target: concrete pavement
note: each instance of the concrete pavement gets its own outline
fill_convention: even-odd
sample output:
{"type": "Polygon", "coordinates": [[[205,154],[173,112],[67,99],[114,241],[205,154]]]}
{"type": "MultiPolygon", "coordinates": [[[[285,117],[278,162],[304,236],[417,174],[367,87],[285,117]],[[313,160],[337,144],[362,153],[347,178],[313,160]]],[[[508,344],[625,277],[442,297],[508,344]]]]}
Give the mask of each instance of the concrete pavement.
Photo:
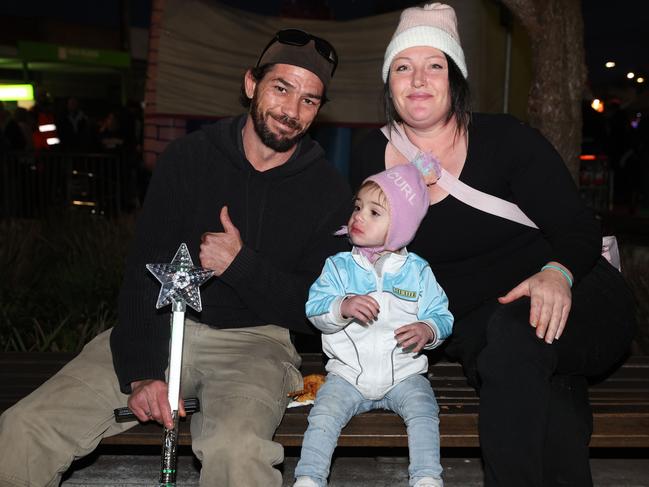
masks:
{"type": "MultiPolygon", "coordinates": [[[[157,485],[160,461],[159,456],[153,453],[144,455],[140,454],[126,455],[125,454],[100,454],[74,464],[68,478],[62,483],[62,487],[128,487],[157,485]]],[[[334,461],[329,487],[407,487],[407,456],[372,456],[348,457],[339,456],[334,461]]],[[[613,458],[595,458],[591,460],[595,487],[649,487],[649,454],[642,455],[638,458],[625,459],[613,458]]],[[[445,474],[445,487],[483,487],[480,459],[473,457],[442,458],[445,474]]],[[[177,484],[183,487],[198,487],[199,464],[190,453],[186,452],[179,456],[177,484]]],[[[293,479],[293,472],[298,459],[294,456],[288,456],[283,464],[284,480],[283,487],[291,487],[293,479]]],[[[287,453],[297,455],[297,451],[292,451],[287,453]]],[[[372,454],[371,450],[364,453],[372,454]]]]}

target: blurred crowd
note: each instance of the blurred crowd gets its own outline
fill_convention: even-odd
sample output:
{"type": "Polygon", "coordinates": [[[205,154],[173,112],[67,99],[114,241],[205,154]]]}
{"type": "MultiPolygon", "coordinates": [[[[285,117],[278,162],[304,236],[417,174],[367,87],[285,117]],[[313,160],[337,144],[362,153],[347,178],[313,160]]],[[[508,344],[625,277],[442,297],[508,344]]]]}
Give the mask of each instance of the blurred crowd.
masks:
{"type": "Polygon", "coordinates": [[[646,111],[637,103],[630,101],[630,97],[611,96],[606,103],[606,110],[600,114],[589,107],[584,108],[584,151],[605,156],[611,189],[611,206],[615,212],[635,215],[649,211],[649,122],[646,111]]]}
{"type": "Polygon", "coordinates": [[[32,152],[37,155],[46,154],[92,154],[101,153],[119,156],[122,194],[126,195],[125,210],[130,210],[139,205],[143,198],[150,174],[143,164],[142,151],[143,129],[143,112],[139,102],[130,102],[123,106],[94,110],[97,115],[93,116],[86,114],[80,100],[73,96],[55,102],[44,92],[37,96],[35,104],[29,109],[18,106],[12,110],[0,101],[0,155],[4,152],[32,152]]]}

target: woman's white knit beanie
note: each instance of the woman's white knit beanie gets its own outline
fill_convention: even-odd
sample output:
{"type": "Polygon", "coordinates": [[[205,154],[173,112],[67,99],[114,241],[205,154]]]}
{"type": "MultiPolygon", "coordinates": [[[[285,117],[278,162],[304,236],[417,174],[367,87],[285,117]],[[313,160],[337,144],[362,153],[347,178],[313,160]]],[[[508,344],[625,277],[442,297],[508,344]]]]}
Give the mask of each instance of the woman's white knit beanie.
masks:
{"type": "Polygon", "coordinates": [[[448,55],[456,64],[465,78],[469,77],[457,27],[457,21],[454,9],[448,5],[440,3],[433,3],[418,7],[406,8],[401,15],[399,24],[385,52],[382,72],[383,82],[387,81],[390,65],[395,56],[407,48],[418,46],[428,46],[438,49],[448,55]]]}

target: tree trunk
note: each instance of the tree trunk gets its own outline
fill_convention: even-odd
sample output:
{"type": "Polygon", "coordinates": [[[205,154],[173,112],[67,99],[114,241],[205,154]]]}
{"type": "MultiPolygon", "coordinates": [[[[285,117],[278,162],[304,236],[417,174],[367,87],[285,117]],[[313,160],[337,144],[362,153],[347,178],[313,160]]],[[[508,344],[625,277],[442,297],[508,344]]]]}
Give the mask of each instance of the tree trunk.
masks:
{"type": "Polygon", "coordinates": [[[578,181],[579,162],[582,134],[582,100],[586,77],[586,71],[583,38],[583,22],[580,0],[501,0],[521,22],[526,29],[530,38],[532,55],[532,81],[528,101],[529,120],[531,125],[539,129],[551,142],[563,158],[574,179],[578,181]]]}

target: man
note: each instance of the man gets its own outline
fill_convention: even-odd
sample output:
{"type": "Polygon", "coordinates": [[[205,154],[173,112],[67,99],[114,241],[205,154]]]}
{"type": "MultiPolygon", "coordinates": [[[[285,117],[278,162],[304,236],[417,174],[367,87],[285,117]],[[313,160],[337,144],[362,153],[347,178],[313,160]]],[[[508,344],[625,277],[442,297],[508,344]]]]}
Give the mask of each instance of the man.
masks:
{"type": "Polygon", "coordinates": [[[62,151],[69,152],[80,152],[93,150],[89,124],[87,116],[80,107],[79,100],[75,97],[68,97],[66,104],[66,110],[57,117],[56,124],[60,140],[60,145],[62,151]]]}
{"type": "Polygon", "coordinates": [[[6,110],[2,101],[0,101],[0,153],[7,151],[17,151],[24,150],[27,144],[19,124],[17,122],[8,110],[6,110]]]}
{"type": "Polygon", "coordinates": [[[324,101],[326,88],[337,65],[335,50],[324,40],[293,29],[279,32],[262,53],[256,67],[246,71],[242,90],[250,104],[249,114],[220,121],[170,144],[159,160],[150,185],[127,263],[119,303],[119,325],[90,342],[79,356],[42,387],[2,416],[0,423],[0,485],[56,485],[71,461],[92,451],[103,437],[121,432],[133,424],[114,423],[111,410],[126,403],[142,422],[151,419],[172,427],[165,372],[168,360],[169,310],[154,311],[159,285],[145,270],[145,263],[169,262],[181,242],[186,242],[195,262],[214,270],[216,276],[202,287],[203,313],[188,315],[184,342],[182,396],[199,396],[202,411],[191,418],[193,450],[202,463],[201,485],[225,487],[281,486],[281,473],[272,466],[283,462],[283,449],[271,439],[287,404],[287,392],[301,388],[300,360],[291,340],[291,331],[309,333],[303,310],[309,286],[318,275],[326,257],[347,245],[331,235],[347,217],[351,196],[344,180],[324,158],[323,150],[305,135],[324,101]]]}

